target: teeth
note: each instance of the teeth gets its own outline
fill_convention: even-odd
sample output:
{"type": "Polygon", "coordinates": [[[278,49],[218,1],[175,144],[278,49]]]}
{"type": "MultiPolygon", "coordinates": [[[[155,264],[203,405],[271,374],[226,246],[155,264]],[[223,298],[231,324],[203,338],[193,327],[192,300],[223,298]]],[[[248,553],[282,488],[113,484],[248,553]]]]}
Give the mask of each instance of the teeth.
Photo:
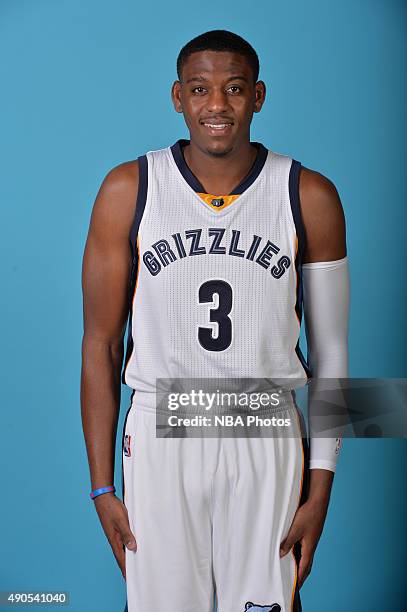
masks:
{"type": "Polygon", "coordinates": [[[205,123],[204,125],[211,128],[212,129],[223,129],[229,125],[231,125],[230,123],[224,124],[213,124],[205,123]]]}

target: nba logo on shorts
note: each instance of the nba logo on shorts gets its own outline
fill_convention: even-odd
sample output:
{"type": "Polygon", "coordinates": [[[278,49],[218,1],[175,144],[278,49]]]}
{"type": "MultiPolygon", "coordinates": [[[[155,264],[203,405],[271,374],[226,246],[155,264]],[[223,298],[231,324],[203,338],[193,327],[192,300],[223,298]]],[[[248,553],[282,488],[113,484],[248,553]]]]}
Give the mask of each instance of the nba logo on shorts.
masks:
{"type": "Polygon", "coordinates": [[[126,434],[124,438],[124,455],[130,457],[131,455],[131,450],[130,446],[131,440],[131,435],[126,434]]]}

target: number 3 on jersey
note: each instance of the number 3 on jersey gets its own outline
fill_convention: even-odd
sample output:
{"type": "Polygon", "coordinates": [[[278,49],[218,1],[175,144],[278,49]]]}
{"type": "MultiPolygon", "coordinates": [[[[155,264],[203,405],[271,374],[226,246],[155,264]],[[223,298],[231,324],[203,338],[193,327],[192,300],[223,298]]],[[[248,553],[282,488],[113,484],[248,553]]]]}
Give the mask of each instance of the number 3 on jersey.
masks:
{"type": "Polygon", "coordinates": [[[218,328],[218,332],[216,337],[214,337],[212,328],[202,327],[198,327],[198,338],[199,342],[204,349],[210,351],[224,351],[230,346],[232,339],[232,322],[228,314],[232,311],[233,299],[232,287],[226,281],[218,279],[213,279],[203,283],[199,288],[198,297],[200,304],[207,303],[211,303],[215,301],[214,295],[217,294],[218,298],[218,306],[209,309],[209,318],[211,323],[216,323],[218,328]]]}

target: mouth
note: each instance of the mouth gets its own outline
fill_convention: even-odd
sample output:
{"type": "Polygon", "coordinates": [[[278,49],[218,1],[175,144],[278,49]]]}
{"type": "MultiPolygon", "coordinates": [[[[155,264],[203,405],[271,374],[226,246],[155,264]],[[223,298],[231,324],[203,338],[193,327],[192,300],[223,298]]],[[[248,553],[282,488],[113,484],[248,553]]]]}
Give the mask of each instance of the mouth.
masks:
{"type": "Polygon", "coordinates": [[[224,135],[228,133],[231,129],[233,125],[233,122],[221,121],[223,122],[217,121],[202,121],[201,124],[207,132],[211,135],[224,135]]]}

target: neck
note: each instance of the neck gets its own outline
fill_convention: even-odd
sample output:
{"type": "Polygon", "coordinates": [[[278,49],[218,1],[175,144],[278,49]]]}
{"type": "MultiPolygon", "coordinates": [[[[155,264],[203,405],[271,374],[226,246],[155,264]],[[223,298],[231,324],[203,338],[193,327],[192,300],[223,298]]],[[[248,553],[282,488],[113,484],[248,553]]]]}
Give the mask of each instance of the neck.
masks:
{"type": "Polygon", "coordinates": [[[185,160],[191,170],[199,180],[204,187],[206,192],[216,195],[227,195],[242,181],[249,172],[257,156],[257,149],[251,144],[249,138],[248,140],[223,155],[215,155],[202,149],[192,140],[183,150],[185,160]]]}

